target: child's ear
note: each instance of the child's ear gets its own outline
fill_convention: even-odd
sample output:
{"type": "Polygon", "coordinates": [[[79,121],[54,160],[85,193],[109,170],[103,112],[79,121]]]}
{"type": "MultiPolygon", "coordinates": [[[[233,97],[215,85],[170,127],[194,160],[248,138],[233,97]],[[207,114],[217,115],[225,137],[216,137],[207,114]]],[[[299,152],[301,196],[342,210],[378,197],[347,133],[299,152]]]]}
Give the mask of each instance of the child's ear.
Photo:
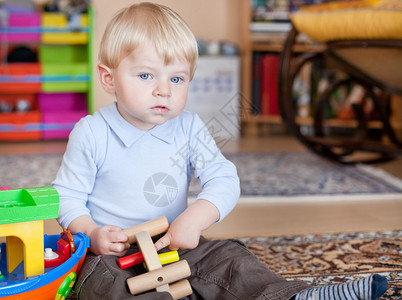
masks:
{"type": "Polygon", "coordinates": [[[110,68],[103,64],[99,64],[97,67],[98,75],[102,86],[107,93],[114,93],[114,83],[113,78],[112,71],[110,68]]]}

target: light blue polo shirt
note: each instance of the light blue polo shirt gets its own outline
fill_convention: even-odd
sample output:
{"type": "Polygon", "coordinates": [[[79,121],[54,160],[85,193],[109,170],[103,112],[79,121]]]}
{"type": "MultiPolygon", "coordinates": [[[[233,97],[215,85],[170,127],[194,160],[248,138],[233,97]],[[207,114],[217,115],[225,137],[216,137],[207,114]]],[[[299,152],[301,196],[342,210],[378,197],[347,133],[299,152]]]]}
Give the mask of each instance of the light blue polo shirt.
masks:
{"type": "Polygon", "coordinates": [[[60,196],[60,208],[58,222],[66,229],[72,220],[82,215],[90,215],[99,226],[114,225],[124,229],[161,216],[166,216],[170,223],[187,208],[188,189],[191,174],[200,179],[202,190],[196,199],[205,199],[214,204],[219,211],[221,220],[233,209],[237,202],[240,194],[239,180],[235,166],[223,156],[203,123],[196,114],[184,111],[177,117],[147,131],[140,130],[129,123],[119,114],[115,103],[102,108],[93,115],[87,116],[78,122],[71,133],[61,166],[53,184],[60,196]]]}

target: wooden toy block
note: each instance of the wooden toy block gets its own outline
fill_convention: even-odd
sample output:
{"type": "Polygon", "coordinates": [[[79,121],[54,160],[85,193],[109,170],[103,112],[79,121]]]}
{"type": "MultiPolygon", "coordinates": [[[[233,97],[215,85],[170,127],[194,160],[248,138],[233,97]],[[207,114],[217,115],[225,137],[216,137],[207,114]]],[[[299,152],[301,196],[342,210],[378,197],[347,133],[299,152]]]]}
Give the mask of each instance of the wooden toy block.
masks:
{"type": "MultiPolygon", "coordinates": [[[[151,290],[156,288],[157,291],[167,291],[171,293],[175,290],[174,285],[167,285],[173,282],[180,280],[191,275],[191,272],[189,267],[187,261],[183,260],[176,263],[169,265],[165,267],[154,270],[128,279],[127,282],[131,294],[135,295],[146,291],[151,290]]],[[[188,287],[186,283],[182,283],[184,286],[185,295],[179,295],[179,299],[192,293],[191,287],[188,287]]]]}
{"type": "Polygon", "coordinates": [[[126,229],[125,232],[129,237],[130,242],[137,242],[143,257],[148,272],[128,279],[126,281],[131,294],[135,295],[141,293],[154,289],[159,292],[169,292],[174,299],[178,299],[190,295],[192,291],[190,284],[187,279],[173,284],[172,283],[185,278],[191,275],[191,271],[187,261],[184,260],[162,267],[161,261],[153,243],[151,236],[157,235],[167,231],[169,226],[166,217],[163,217],[126,229]]]}
{"type": "Polygon", "coordinates": [[[153,220],[125,229],[124,231],[129,238],[128,243],[132,244],[136,242],[136,234],[142,231],[144,231],[148,232],[150,236],[154,236],[163,233],[167,231],[169,227],[169,224],[166,217],[162,216],[153,220]]]}

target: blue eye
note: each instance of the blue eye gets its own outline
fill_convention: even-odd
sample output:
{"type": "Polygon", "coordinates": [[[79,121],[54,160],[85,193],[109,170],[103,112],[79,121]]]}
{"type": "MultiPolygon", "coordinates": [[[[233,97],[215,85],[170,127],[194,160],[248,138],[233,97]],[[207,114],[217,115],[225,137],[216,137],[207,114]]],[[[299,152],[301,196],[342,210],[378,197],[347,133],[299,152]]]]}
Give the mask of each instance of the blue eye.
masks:
{"type": "Polygon", "coordinates": [[[151,77],[151,75],[149,74],[140,74],[139,77],[144,80],[150,79],[151,77]]]}
{"type": "Polygon", "coordinates": [[[182,81],[183,80],[179,77],[173,77],[172,79],[171,77],[171,82],[174,83],[178,83],[182,81]]]}

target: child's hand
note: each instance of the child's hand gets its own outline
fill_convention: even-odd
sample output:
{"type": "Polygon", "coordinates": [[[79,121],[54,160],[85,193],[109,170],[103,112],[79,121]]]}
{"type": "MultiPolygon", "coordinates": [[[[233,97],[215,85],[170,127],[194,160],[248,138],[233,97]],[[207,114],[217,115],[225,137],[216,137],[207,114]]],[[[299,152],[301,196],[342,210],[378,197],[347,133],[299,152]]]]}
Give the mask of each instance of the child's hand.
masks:
{"type": "Polygon", "coordinates": [[[159,251],[159,250],[169,246],[170,250],[187,249],[193,249],[197,247],[200,239],[201,232],[200,228],[193,223],[187,223],[180,215],[176,220],[172,222],[166,234],[155,243],[156,250],[159,251]]]}
{"type": "Polygon", "coordinates": [[[167,233],[154,244],[158,252],[162,248],[168,247],[172,250],[185,249],[193,249],[198,246],[200,236],[202,231],[208,228],[217,221],[219,220],[219,210],[209,201],[200,199],[191,205],[172,222],[167,233]]]}
{"type": "Polygon", "coordinates": [[[90,237],[91,244],[90,251],[97,255],[112,255],[120,257],[124,256],[130,246],[127,242],[128,242],[128,236],[123,232],[121,228],[111,225],[104,225],[106,226],[96,228],[91,232],[90,237]]]}

